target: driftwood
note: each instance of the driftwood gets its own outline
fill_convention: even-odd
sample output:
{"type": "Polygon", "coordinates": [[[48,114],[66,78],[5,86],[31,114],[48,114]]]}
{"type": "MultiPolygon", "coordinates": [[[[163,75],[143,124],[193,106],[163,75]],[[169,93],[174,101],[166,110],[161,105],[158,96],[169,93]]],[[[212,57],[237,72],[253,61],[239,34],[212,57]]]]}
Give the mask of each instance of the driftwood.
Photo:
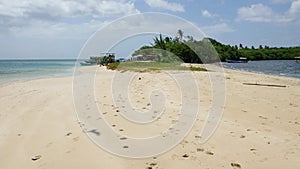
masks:
{"type": "Polygon", "coordinates": [[[282,88],[288,87],[286,85],[282,85],[272,84],[268,84],[254,83],[242,83],[245,85],[252,85],[261,86],[274,87],[284,87],[282,88]]]}

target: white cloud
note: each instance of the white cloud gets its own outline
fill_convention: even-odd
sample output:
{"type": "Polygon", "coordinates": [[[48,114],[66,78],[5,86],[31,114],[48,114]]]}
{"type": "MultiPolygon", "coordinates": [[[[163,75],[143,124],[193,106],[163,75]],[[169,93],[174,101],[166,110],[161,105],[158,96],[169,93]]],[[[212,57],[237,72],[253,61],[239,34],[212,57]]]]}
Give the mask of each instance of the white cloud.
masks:
{"type": "Polygon", "coordinates": [[[226,23],[218,23],[218,24],[207,26],[205,26],[201,27],[204,32],[209,36],[213,37],[220,34],[233,32],[236,31],[232,28],[226,23]]]}
{"type": "Polygon", "coordinates": [[[39,21],[32,21],[28,26],[27,24],[25,28],[23,27],[13,27],[9,30],[17,37],[32,38],[55,39],[67,39],[71,40],[78,39],[87,39],[92,33],[96,31],[100,28],[108,23],[109,22],[105,22],[93,20],[89,22],[75,24],[73,23],[63,23],[61,22],[55,23],[39,21]]]}
{"type": "Polygon", "coordinates": [[[265,5],[261,4],[254,4],[249,7],[242,7],[238,9],[238,13],[237,20],[240,21],[262,22],[290,22],[293,18],[283,14],[278,14],[275,12],[269,7],[265,5]]]}
{"type": "Polygon", "coordinates": [[[123,15],[135,13],[139,12],[135,7],[133,2],[121,0],[115,1],[107,1],[103,0],[99,1],[95,0],[89,0],[85,1],[81,0],[77,1],[53,0],[33,0],[31,1],[27,0],[23,1],[15,0],[3,0],[0,5],[0,16],[4,16],[8,17],[30,19],[39,19],[46,20],[77,17],[81,16],[90,16],[95,18],[100,17],[104,17],[118,15],[123,15]]]}
{"type": "Polygon", "coordinates": [[[215,15],[211,14],[208,10],[202,10],[202,16],[210,18],[214,16],[215,15]]]}
{"type": "Polygon", "coordinates": [[[270,22],[272,19],[274,15],[274,13],[271,8],[268,7],[262,4],[255,4],[248,7],[243,7],[238,9],[238,20],[243,20],[257,22],[270,22]]]}
{"type": "Polygon", "coordinates": [[[139,13],[132,1],[120,0],[111,1],[101,0],[79,0],[75,1],[57,0],[26,0],[22,1],[16,0],[3,0],[0,4],[0,34],[5,34],[10,33],[17,36],[28,36],[26,37],[35,36],[46,36],[51,38],[74,37],[74,34],[90,34],[97,30],[104,22],[100,20],[110,20],[114,17],[123,16],[129,14],[139,13]]]}
{"type": "Polygon", "coordinates": [[[295,0],[297,1],[292,2],[290,9],[287,11],[287,15],[295,20],[295,19],[299,19],[300,13],[300,0],[295,0]]]}
{"type": "Polygon", "coordinates": [[[289,3],[295,0],[269,0],[273,3],[289,3]]]}
{"type": "Polygon", "coordinates": [[[181,4],[177,3],[172,3],[165,0],[145,0],[145,1],[150,7],[164,9],[176,12],[184,12],[185,10],[183,6],[181,4]]]}

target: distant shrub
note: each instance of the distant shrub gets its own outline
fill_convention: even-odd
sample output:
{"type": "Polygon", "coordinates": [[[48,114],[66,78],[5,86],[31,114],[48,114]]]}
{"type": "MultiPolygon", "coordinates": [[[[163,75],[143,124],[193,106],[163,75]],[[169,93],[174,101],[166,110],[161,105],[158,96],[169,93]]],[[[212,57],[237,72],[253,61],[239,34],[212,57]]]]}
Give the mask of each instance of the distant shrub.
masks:
{"type": "Polygon", "coordinates": [[[199,67],[190,67],[190,70],[193,71],[207,71],[207,69],[199,67]]]}
{"type": "Polygon", "coordinates": [[[113,62],[115,63],[111,63],[107,65],[107,69],[116,70],[120,63],[121,62],[113,62]]]}

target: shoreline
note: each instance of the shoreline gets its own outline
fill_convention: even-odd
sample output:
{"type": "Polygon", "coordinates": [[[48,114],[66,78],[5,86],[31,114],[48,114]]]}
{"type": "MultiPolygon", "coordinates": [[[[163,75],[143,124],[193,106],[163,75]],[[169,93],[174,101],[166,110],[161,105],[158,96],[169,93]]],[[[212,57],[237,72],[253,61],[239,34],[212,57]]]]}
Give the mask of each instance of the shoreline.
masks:
{"type": "Polygon", "coordinates": [[[225,68],[223,67],[224,70],[227,70],[239,73],[243,73],[255,76],[256,75],[264,76],[272,78],[277,78],[291,80],[295,80],[300,82],[300,78],[293,77],[287,76],[281,76],[272,74],[268,74],[260,72],[249,71],[243,70],[233,69],[229,68],[225,68]]]}
{"type": "Polygon", "coordinates": [[[64,78],[73,77],[73,75],[58,75],[60,76],[50,77],[41,77],[35,78],[23,79],[10,81],[8,82],[0,83],[0,87],[10,85],[16,83],[24,83],[37,80],[51,79],[64,78]]]}
{"type": "MultiPolygon", "coordinates": [[[[224,71],[225,69],[224,74],[226,71],[226,70],[233,71],[239,73],[243,73],[255,75],[269,76],[275,78],[281,78],[285,79],[298,80],[300,81],[300,78],[287,76],[283,76],[271,74],[267,74],[267,73],[251,71],[235,69],[233,68],[229,68],[222,66],[222,68],[224,71]]],[[[64,78],[65,77],[73,77],[74,75],[74,67],[71,75],[68,74],[55,76],[53,77],[36,77],[38,78],[33,77],[28,79],[23,79],[10,81],[8,82],[0,83],[0,87],[3,86],[9,85],[15,83],[20,83],[30,81],[46,79],[64,78]]],[[[186,63],[193,66],[202,65],[201,67],[205,67],[206,69],[206,66],[202,64],[194,64],[186,63]]],[[[87,67],[83,67],[81,68],[85,68],[87,67]]],[[[209,68],[208,71],[210,71],[209,68]]]]}
{"type": "Polygon", "coordinates": [[[288,76],[280,75],[270,74],[262,72],[252,71],[242,70],[231,68],[227,68],[223,67],[223,69],[228,69],[234,71],[240,72],[251,73],[261,75],[266,75],[276,77],[288,78],[295,79],[300,79],[300,78],[288,76]]]}

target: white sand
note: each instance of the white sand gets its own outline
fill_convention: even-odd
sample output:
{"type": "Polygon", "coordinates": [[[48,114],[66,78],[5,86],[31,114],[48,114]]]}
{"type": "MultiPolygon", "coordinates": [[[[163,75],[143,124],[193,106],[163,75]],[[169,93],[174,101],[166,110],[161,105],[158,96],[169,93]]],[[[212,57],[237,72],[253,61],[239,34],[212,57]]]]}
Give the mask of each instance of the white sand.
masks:
{"type": "MultiPolygon", "coordinates": [[[[108,153],[97,146],[86,136],[77,120],[77,116],[74,108],[72,94],[72,78],[70,77],[34,80],[30,81],[16,82],[0,86],[0,169],[30,169],[39,168],[43,169],[68,168],[76,169],[120,168],[137,169],[150,167],[155,168],[262,168],[294,169],[300,168],[300,80],[296,79],[270,76],[230,70],[226,70],[226,97],[225,110],[220,125],[212,137],[204,144],[199,144],[199,135],[212,99],[208,72],[194,72],[199,86],[201,111],[194,127],[189,135],[173,149],[164,154],[154,158],[136,159],[121,158],[108,153]],[[285,88],[276,87],[254,86],[242,85],[246,82],[253,83],[275,84],[286,85],[285,88]],[[31,160],[35,156],[40,156],[38,160],[31,160]],[[187,157],[183,157],[186,153],[187,157]]],[[[138,79],[133,80],[132,85],[129,89],[135,107],[143,112],[149,110],[147,95],[143,98],[143,94],[145,94],[158,84],[162,89],[169,90],[167,97],[170,101],[166,105],[166,113],[157,123],[146,126],[140,126],[127,122],[120,116],[115,116],[117,111],[104,105],[111,102],[111,93],[109,79],[112,79],[113,72],[101,70],[97,73],[96,86],[106,86],[107,90],[96,89],[96,98],[100,109],[107,112],[104,116],[109,123],[116,125],[115,130],[123,134],[143,137],[158,134],[161,130],[166,128],[177,119],[176,109],[180,103],[180,97],[175,87],[169,84],[170,80],[161,73],[159,74],[144,73],[140,75],[145,82],[144,86],[138,85],[138,79]]]]}

